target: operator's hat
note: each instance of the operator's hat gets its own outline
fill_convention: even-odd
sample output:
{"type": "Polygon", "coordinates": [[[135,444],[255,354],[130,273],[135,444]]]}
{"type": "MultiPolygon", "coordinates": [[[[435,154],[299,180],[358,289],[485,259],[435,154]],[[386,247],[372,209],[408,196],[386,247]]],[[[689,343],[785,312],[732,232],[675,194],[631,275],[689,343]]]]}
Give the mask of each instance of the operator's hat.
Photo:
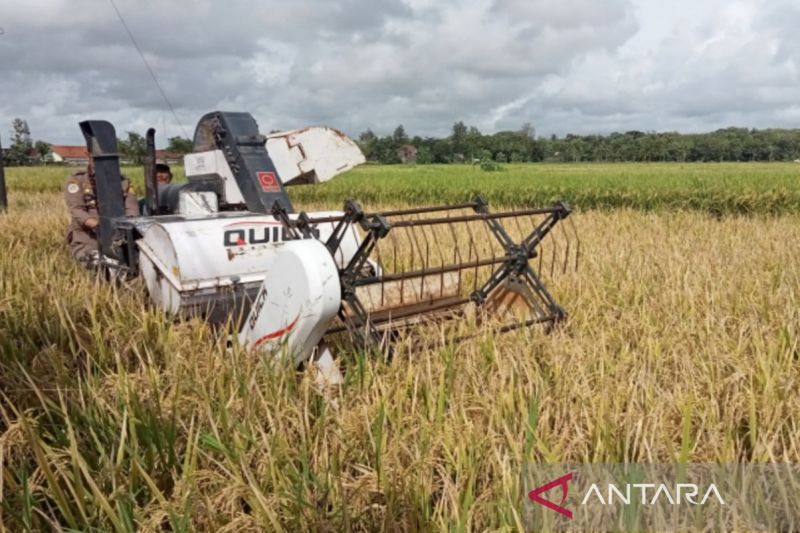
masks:
{"type": "Polygon", "coordinates": [[[171,170],[169,165],[163,160],[160,159],[156,161],[156,163],[155,168],[157,172],[166,172],[171,174],[171,170]]]}

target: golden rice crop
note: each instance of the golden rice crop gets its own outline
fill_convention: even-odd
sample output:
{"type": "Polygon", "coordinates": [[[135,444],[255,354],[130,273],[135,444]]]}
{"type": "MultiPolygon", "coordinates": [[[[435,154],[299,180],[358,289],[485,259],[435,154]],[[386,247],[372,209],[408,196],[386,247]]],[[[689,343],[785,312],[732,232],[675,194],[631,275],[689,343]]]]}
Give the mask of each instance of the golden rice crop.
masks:
{"type": "Polygon", "coordinates": [[[551,282],[556,298],[571,312],[568,322],[548,335],[538,328],[496,336],[484,330],[475,340],[414,353],[402,349],[390,364],[353,351],[339,354],[347,382],[338,390],[318,390],[311,375],[226,344],[225,335],[197,321],[177,322],[148,307],[139,284],[113,288],[74,266],[62,242],[66,214],[57,192],[11,191],[11,212],[0,219],[0,528],[146,531],[371,530],[439,529],[444,530],[522,529],[520,471],[526,462],[674,462],[800,462],[800,347],[800,246],[800,216],[713,216],[697,211],[583,211],[574,215],[582,241],[581,267],[551,282]]]}

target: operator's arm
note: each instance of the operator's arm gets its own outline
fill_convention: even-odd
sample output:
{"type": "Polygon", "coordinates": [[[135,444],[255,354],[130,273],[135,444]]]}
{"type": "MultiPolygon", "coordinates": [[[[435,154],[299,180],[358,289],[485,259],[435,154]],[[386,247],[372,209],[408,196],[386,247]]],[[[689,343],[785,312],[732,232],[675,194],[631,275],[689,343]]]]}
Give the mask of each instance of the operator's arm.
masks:
{"type": "Polygon", "coordinates": [[[140,216],[139,202],[135,192],[127,180],[123,180],[123,190],[125,197],[124,207],[125,209],[125,216],[140,216]]]}
{"type": "Polygon", "coordinates": [[[95,216],[89,213],[84,201],[84,193],[77,178],[71,177],[66,181],[64,194],[65,198],[65,202],[69,211],[71,218],[75,221],[82,227],[89,229],[93,229],[97,224],[97,220],[95,216]]]}

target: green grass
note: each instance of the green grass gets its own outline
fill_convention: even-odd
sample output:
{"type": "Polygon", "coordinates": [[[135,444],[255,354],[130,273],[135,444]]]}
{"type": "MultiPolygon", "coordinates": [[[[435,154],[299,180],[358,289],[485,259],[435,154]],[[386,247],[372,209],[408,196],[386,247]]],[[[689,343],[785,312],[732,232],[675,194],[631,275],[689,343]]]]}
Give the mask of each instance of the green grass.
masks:
{"type": "MultiPolygon", "coordinates": [[[[351,196],[366,206],[381,204],[430,204],[464,202],[481,193],[495,206],[541,206],[563,199],[579,210],[629,208],[644,210],[698,210],[715,214],[771,214],[800,213],[800,165],[789,163],[698,163],[692,164],[507,164],[501,172],[486,172],[470,165],[437,165],[401,166],[365,165],[322,185],[290,188],[290,195],[296,202],[340,204],[351,196]]],[[[8,169],[9,188],[24,191],[57,191],[69,169],[63,168],[31,169],[8,169]]],[[[141,168],[127,168],[123,171],[132,179],[140,193],[143,189],[141,168]]],[[[181,180],[182,169],[176,169],[176,177],[181,180]]]]}

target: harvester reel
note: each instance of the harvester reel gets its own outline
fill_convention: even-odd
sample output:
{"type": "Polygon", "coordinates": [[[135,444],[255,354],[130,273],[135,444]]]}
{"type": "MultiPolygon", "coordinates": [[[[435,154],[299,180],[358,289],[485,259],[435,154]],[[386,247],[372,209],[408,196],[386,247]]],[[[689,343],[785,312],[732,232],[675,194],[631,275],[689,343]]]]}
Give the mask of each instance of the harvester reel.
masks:
{"type": "MultiPolygon", "coordinates": [[[[342,303],[337,322],[328,330],[328,334],[347,332],[354,343],[365,350],[391,353],[391,341],[403,330],[419,324],[464,317],[471,303],[477,306],[478,323],[493,322],[498,333],[543,323],[548,329],[566,318],[567,314],[550,293],[532,263],[537,259],[539,272],[544,265],[543,242],[553,239],[552,231],[570,215],[570,209],[564,202],[546,209],[528,209],[491,213],[486,201],[479,197],[472,202],[458,205],[366,213],[352,199],[345,203],[344,216],[317,218],[302,213],[293,221],[278,204],[273,209],[273,214],[296,239],[312,238],[311,229],[319,224],[337,224],[326,245],[332,255],[338,252],[338,236],[357,226],[362,240],[357,251],[339,273],[342,291],[342,303]]],[[[550,274],[565,270],[572,261],[571,241],[578,241],[572,224],[568,229],[563,227],[548,257],[550,274]]],[[[579,247],[574,247],[576,267],[579,247]]]]}

